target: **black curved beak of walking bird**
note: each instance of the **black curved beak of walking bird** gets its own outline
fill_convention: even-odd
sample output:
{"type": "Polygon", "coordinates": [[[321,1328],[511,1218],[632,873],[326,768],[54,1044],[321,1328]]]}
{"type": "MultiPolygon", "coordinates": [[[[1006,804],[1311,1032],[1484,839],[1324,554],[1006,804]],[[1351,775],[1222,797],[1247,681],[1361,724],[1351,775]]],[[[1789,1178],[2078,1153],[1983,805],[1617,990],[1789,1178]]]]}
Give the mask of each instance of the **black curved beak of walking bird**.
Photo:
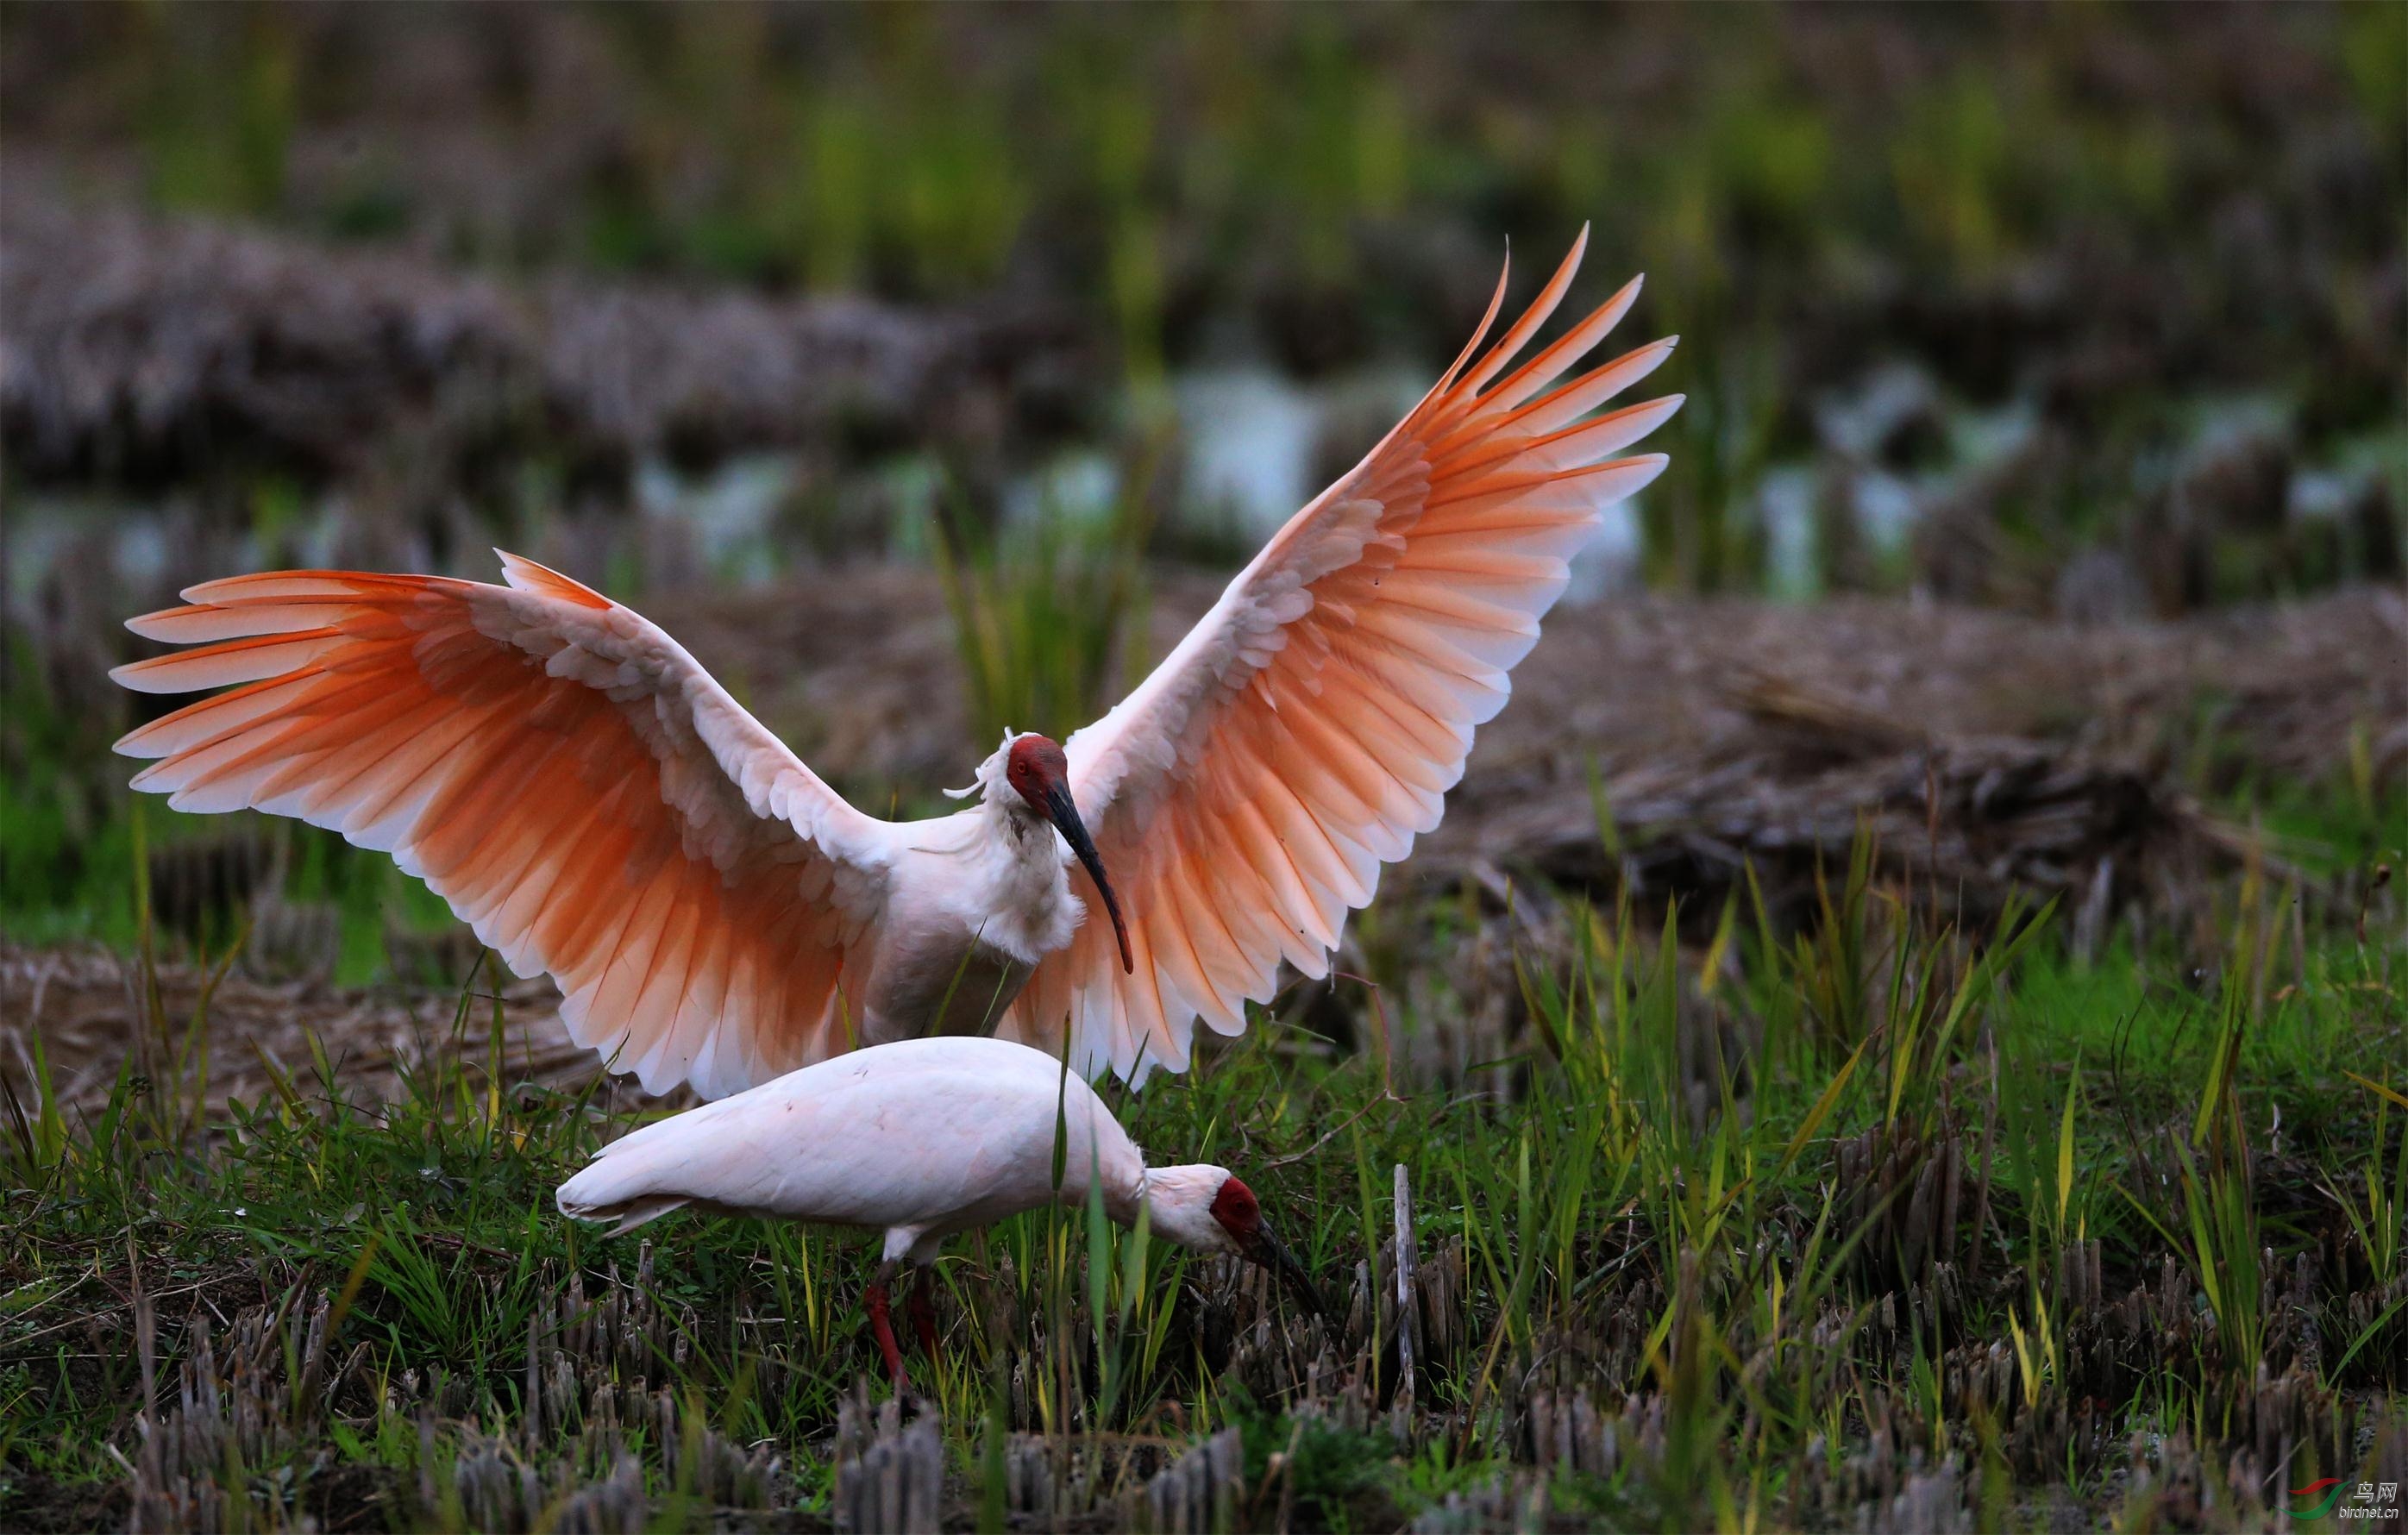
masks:
{"type": "Polygon", "coordinates": [[[1071,794],[1066,782],[1050,785],[1043,791],[1043,805],[1049,818],[1067,841],[1096,886],[1113,926],[1125,972],[1134,973],[1133,956],[1122,911],[1099,855],[1082,822],[1071,794]]]}
{"type": "Polygon", "coordinates": [[[1324,1316],[1327,1314],[1309,1272],[1296,1255],[1282,1242],[1267,1222],[1258,1221],[1243,1255],[1248,1260],[1273,1273],[1310,1315],[1324,1316]]]}

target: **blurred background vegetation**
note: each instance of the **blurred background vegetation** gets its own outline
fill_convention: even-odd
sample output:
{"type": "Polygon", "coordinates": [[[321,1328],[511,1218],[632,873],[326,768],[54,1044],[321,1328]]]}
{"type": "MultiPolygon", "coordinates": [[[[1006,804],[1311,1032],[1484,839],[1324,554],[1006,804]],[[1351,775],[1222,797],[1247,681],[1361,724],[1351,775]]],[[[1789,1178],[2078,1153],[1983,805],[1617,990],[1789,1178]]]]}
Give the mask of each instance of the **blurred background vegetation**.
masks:
{"type": "MultiPolygon", "coordinates": [[[[130,837],[103,753],[130,707],[98,675],[131,651],[116,622],[200,577],[284,563],[356,563],[491,576],[486,545],[515,547],[628,598],[770,587],[876,566],[933,566],[970,673],[973,721],[1070,722],[1125,680],[1097,653],[1151,610],[1134,566],[1226,567],[1369,446],[1460,344],[1511,242],[1518,300],[1592,221],[1588,301],[1646,270],[1630,339],[1677,331],[1684,345],[1660,379],[1690,402],[1660,439],[1674,466],[1584,557],[1570,602],[1640,588],[1808,600],[1863,591],[2112,625],[2401,575],[2408,159],[2408,7],[2372,3],[2272,7],[1260,7],[0,6],[0,285],[10,833],[12,910],[76,885],[74,850],[130,837]],[[1034,653],[1025,631],[1076,630],[1078,657],[1034,653]]],[[[811,741],[843,727],[770,715],[811,741]]]]}

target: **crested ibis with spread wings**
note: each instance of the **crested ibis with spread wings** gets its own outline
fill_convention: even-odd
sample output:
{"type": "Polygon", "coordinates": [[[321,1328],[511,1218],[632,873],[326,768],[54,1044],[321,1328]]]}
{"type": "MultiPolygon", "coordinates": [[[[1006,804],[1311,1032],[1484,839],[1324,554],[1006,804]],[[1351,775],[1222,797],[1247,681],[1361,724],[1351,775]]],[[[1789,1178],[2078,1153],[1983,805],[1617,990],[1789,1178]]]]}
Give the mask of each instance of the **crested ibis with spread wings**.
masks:
{"type": "Polygon", "coordinates": [[[898,1393],[907,1380],[891,1323],[888,1284],[904,1262],[915,1267],[910,1316],[931,1360],[938,1354],[927,1272],[945,1237],[1061,1199],[1076,1204],[1095,1187],[1109,1219],[1134,1227],[1142,1212],[1152,1235],[1200,1253],[1236,1255],[1273,1272],[1308,1311],[1321,1310],[1310,1275],[1274,1233],[1251,1188],[1223,1167],[1200,1164],[1147,1169],[1142,1154],[1091,1087],[1054,1059],[1007,1040],[942,1036],[882,1044],[827,1060],[638,1129],[606,1147],[556,1193],[561,1211],[576,1219],[618,1221],[613,1236],[680,1208],[882,1229],[882,1260],[866,1290],[866,1311],[898,1393]]]}
{"type": "Polygon", "coordinates": [[[1506,283],[1455,364],[1367,457],[1287,523],[1137,690],[1067,742],[1011,735],[978,769],[972,806],[944,818],[894,824],[856,811],[746,711],[669,636],[626,607],[528,560],[501,555],[507,586],[424,576],[291,570],[213,581],[184,591],[188,605],[128,621],[136,635],[195,647],[115,669],[125,686],[159,693],[228,689],[128,733],[117,749],[152,761],[132,782],[185,811],[260,810],[301,818],[394,857],[442,897],[518,974],[554,977],[570,1033],[657,1093],[687,1082],[706,1098],[729,1096],[857,1046],[935,1033],[994,1033],[1134,1081],[1187,1065],[1195,1023],[1234,1036],[1286,963],[1323,975],[1347,913],[1370,900],[1381,870],[1438,825],[1480,724],[1495,715],[1601,509],[1647,485],[1666,466],[1662,454],[1623,455],[1682,404],[1675,395],[1596,413],[1670,354],[1670,338],[1574,373],[1637,296],[1637,280],[1525,361],[1515,362],[1571,284],[1586,232],[1525,314],[1484,351],[1506,283]]]}

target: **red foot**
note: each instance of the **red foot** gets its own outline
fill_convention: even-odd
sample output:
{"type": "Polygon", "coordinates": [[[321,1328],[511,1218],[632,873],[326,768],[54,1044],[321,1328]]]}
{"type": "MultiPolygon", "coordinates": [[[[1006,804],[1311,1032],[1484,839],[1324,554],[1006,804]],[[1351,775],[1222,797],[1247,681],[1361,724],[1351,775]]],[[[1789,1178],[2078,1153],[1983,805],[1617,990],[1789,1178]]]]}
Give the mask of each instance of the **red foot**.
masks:
{"type": "Polygon", "coordinates": [[[908,1389],[908,1381],[901,1355],[891,1324],[887,1285],[882,1274],[870,1283],[865,1293],[865,1302],[874,1333],[889,1370],[896,1395],[900,1397],[908,1389]]]}
{"type": "Polygon", "coordinates": [[[932,1368],[939,1362],[939,1356],[936,1319],[931,1292],[935,1283],[932,1270],[924,1268],[918,1270],[909,1302],[909,1313],[922,1348],[932,1368]]]}

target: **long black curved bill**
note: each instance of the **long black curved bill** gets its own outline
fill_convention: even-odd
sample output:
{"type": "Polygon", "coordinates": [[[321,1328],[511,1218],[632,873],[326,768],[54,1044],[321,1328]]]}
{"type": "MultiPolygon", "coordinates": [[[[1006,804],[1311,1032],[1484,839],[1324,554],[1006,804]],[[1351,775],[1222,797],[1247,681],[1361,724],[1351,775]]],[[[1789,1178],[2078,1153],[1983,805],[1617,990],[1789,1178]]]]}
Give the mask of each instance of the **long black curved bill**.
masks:
{"type": "Polygon", "coordinates": [[[1098,889],[1115,932],[1125,973],[1134,972],[1133,955],[1121,909],[1098,854],[1082,823],[1073,798],[1067,785],[1049,787],[1044,796],[1048,816],[1065,839],[1098,889]]]}
{"type": "Polygon", "coordinates": [[[1267,1223],[1258,1223],[1254,1231],[1260,1250],[1249,1255],[1254,1261],[1271,1271],[1311,1315],[1324,1316],[1327,1314],[1309,1272],[1296,1255],[1282,1242],[1267,1223]]]}

